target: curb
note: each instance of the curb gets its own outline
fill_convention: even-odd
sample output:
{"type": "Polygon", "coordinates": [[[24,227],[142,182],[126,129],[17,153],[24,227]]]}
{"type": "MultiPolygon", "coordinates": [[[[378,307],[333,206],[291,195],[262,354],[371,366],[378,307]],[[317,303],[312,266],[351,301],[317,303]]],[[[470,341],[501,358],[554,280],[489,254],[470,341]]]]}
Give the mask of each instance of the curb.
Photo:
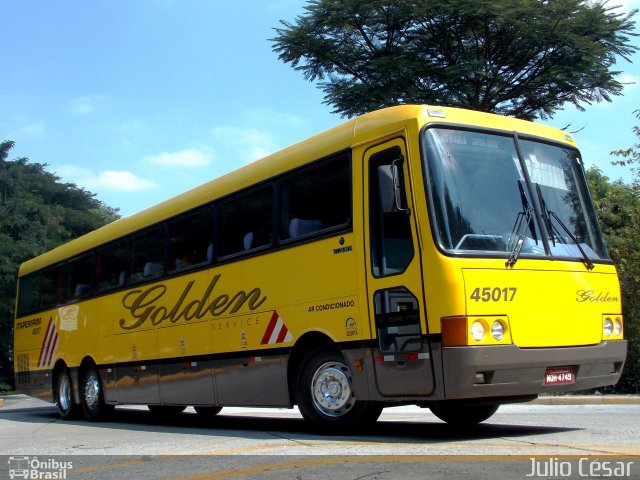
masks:
{"type": "Polygon", "coordinates": [[[550,405],[602,405],[625,404],[640,404],[640,396],[626,395],[581,396],[577,395],[569,396],[542,396],[530,402],[531,404],[550,405]]]}

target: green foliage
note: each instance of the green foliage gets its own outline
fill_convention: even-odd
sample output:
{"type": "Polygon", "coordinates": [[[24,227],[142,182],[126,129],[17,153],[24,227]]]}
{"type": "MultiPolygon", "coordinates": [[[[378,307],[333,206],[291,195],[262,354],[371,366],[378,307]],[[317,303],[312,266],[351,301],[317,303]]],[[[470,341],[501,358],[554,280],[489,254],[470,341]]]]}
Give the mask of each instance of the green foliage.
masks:
{"type": "Polygon", "coordinates": [[[18,266],[24,261],[118,218],[117,210],[106,206],[96,199],[93,194],[72,184],[59,183],[59,178],[45,170],[46,164],[30,163],[26,157],[8,161],[9,152],[15,146],[13,141],[0,142],[0,391],[7,388],[12,375],[13,319],[18,266]]]}
{"type": "MultiPolygon", "coordinates": [[[[621,392],[640,393],[640,223],[640,143],[630,149],[612,152],[623,159],[613,163],[630,166],[633,177],[631,184],[626,184],[621,181],[612,182],[595,167],[586,172],[601,227],[607,242],[610,255],[617,267],[621,283],[625,324],[625,336],[629,343],[629,351],[623,376],[616,389],[621,392]]],[[[640,130],[636,127],[635,132],[640,138],[640,130]]]]}
{"type": "MultiPolygon", "coordinates": [[[[622,381],[622,386],[636,393],[640,392],[640,142],[628,149],[611,152],[620,159],[612,163],[629,167],[633,178],[627,189],[627,196],[621,199],[618,205],[624,218],[620,220],[621,224],[612,247],[615,251],[623,290],[623,304],[625,315],[625,334],[629,342],[629,352],[625,374],[622,381]]],[[[640,127],[636,126],[633,130],[640,141],[640,127]]],[[[636,111],[636,116],[640,119],[640,111],[636,111]]]]}
{"type": "Polygon", "coordinates": [[[628,59],[638,48],[630,43],[635,23],[631,19],[636,12],[626,15],[614,13],[607,3],[566,0],[546,2],[530,0],[310,0],[305,8],[306,12],[292,23],[281,21],[282,27],[276,29],[273,48],[283,62],[289,63],[311,81],[319,80],[327,103],[344,116],[361,114],[381,107],[410,103],[458,106],[530,119],[550,116],[567,102],[582,110],[582,104],[602,101],[621,94],[623,86],[615,77],[619,72],[612,70],[617,58],[628,59]]]}

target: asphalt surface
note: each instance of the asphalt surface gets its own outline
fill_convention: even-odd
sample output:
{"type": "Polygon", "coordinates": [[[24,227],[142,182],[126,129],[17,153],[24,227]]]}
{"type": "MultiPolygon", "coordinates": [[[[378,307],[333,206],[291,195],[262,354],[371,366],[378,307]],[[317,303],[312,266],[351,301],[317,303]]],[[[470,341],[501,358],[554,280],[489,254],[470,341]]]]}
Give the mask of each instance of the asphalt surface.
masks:
{"type": "Polygon", "coordinates": [[[16,479],[20,463],[29,465],[31,478],[57,478],[83,480],[130,478],[176,480],[245,479],[273,480],[277,479],[312,480],[336,477],[342,480],[479,479],[495,480],[538,478],[640,478],[640,396],[577,396],[545,397],[533,402],[503,406],[493,417],[478,426],[456,429],[441,422],[426,409],[410,406],[385,409],[380,421],[370,431],[339,435],[321,435],[311,429],[296,409],[226,408],[214,418],[205,419],[190,408],[184,413],[166,418],[155,417],[143,406],[119,407],[109,421],[96,423],[81,420],[65,421],[60,419],[55,406],[23,395],[4,396],[0,412],[0,480],[9,478],[11,468],[16,479]]]}

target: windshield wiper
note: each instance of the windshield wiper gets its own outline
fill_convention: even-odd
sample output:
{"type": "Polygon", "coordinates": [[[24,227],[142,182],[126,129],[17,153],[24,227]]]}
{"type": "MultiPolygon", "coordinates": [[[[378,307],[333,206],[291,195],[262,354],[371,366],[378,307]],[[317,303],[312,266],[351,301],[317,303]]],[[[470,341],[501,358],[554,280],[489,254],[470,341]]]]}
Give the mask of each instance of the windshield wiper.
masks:
{"type": "Polygon", "coordinates": [[[575,236],[555,212],[549,210],[541,191],[539,184],[536,184],[536,187],[539,203],[542,208],[542,215],[554,246],[555,246],[554,227],[551,220],[553,218],[562,228],[573,242],[578,249],[582,257],[582,261],[588,270],[593,270],[595,266],[586,253],[575,236]]]}
{"type": "MultiPolygon", "coordinates": [[[[528,226],[531,232],[533,240],[537,243],[537,238],[535,226],[533,221],[534,217],[534,213],[533,209],[530,205],[521,183],[518,182],[519,189],[521,194],[521,200],[523,208],[523,211],[518,213],[512,232],[511,238],[516,237],[516,240],[512,248],[509,249],[510,253],[509,257],[506,263],[506,267],[512,267],[517,262],[524,244],[525,237],[524,230],[528,226]]],[[[509,241],[509,245],[511,245],[511,241],[509,241]]]]}
{"type": "Polygon", "coordinates": [[[520,255],[524,242],[525,237],[524,230],[526,226],[530,223],[533,217],[533,209],[529,206],[526,211],[518,213],[512,232],[512,236],[517,237],[513,247],[511,248],[509,257],[506,263],[506,267],[512,267],[517,261],[520,255]]]}

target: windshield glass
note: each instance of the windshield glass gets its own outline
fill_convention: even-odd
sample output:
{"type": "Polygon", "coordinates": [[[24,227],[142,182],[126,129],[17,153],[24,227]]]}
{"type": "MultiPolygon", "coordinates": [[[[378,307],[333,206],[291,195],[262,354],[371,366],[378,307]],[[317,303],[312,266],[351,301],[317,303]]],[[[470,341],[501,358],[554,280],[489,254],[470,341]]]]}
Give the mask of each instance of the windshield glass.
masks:
{"type": "Polygon", "coordinates": [[[553,256],[580,257],[580,247],[590,259],[606,258],[606,253],[598,231],[594,212],[587,194],[579,164],[579,159],[576,151],[534,141],[521,140],[520,144],[524,162],[535,191],[541,210],[543,220],[546,224],[550,250],[553,256]]]}
{"type": "Polygon", "coordinates": [[[575,243],[574,238],[590,258],[604,258],[605,254],[594,220],[594,216],[581,177],[576,153],[571,150],[532,141],[519,141],[524,160],[520,161],[515,137],[477,132],[438,128],[431,128],[424,131],[423,144],[429,179],[436,229],[440,244],[444,249],[458,253],[480,253],[505,256],[513,253],[515,248],[521,256],[546,256],[547,252],[554,256],[581,257],[582,253],[575,243]],[[534,200],[543,212],[541,223],[533,210],[534,200]],[[533,185],[527,186],[522,168],[526,168],[533,185]],[[546,251],[542,231],[548,245],[546,251]]]}

